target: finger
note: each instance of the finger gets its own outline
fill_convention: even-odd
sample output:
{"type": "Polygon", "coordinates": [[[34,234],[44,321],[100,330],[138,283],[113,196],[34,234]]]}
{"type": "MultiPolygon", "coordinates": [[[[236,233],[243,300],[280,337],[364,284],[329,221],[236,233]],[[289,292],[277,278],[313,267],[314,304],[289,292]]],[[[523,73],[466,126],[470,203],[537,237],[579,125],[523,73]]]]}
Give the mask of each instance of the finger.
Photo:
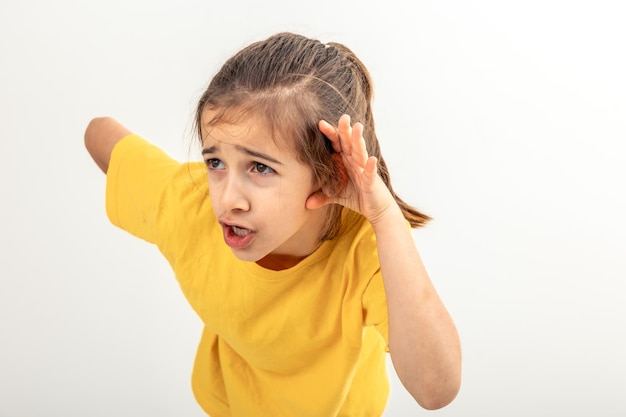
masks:
{"type": "Polygon", "coordinates": [[[347,155],[351,155],[352,150],[351,141],[351,137],[352,131],[350,115],[345,114],[340,117],[338,124],[338,129],[342,152],[347,155]]]}
{"type": "Polygon", "coordinates": [[[331,143],[332,147],[335,152],[340,152],[342,151],[338,133],[335,127],[330,124],[324,120],[320,120],[318,124],[318,128],[320,129],[321,133],[327,137],[331,143]]]}
{"type": "Polygon", "coordinates": [[[367,161],[368,157],[366,145],[363,135],[364,126],[360,123],[356,123],[352,128],[351,144],[352,152],[352,157],[360,167],[364,167],[367,161]]]}
{"type": "Polygon", "coordinates": [[[365,164],[364,173],[365,181],[369,186],[375,182],[377,174],[377,157],[372,156],[367,159],[365,164]]]}

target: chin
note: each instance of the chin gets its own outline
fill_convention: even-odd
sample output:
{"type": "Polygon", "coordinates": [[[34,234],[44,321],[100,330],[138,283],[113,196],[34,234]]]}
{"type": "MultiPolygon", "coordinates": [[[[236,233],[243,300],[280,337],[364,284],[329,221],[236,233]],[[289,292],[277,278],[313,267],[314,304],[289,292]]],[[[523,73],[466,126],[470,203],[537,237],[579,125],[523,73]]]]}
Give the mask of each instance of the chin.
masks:
{"type": "Polygon", "coordinates": [[[265,256],[266,258],[267,254],[263,254],[261,255],[253,253],[243,250],[237,250],[231,249],[236,258],[242,261],[249,262],[256,262],[262,260],[265,256]]]}

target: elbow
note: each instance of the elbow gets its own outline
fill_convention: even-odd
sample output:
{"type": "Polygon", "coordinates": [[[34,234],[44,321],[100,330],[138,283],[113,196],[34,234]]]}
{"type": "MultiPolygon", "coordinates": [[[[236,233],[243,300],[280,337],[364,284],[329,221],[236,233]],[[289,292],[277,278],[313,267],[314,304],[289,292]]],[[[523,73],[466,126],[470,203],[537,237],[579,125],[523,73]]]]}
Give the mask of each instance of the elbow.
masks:
{"type": "Polygon", "coordinates": [[[456,397],[458,393],[458,389],[453,389],[446,392],[440,392],[419,396],[414,396],[418,404],[423,408],[427,410],[437,410],[445,407],[451,403],[456,397]]]}
{"type": "Polygon", "coordinates": [[[427,383],[420,383],[416,382],[412,384],[405,384],[405,388],[422,408],[428,410],[437,410],[445,407],[451,403],[456,397],[460,390],[461,380],[460,375],[443,381],[434,381],[427,383]]]}
{"type": "Polygon", "coordinates": [[[93,139],[94,135],[94,131],[102,119],[101,117],[96,117],[91,120],[88,124],[85,130],[84,134],[84,138],[85,146],[89,149],[90,144],[93,139]]]}
{"type": "Polygon", "coordinates": [[[446,394],[442,395],[440,394],[425,396],[420,398],[414,397],[419,405],[424,409],[429,410],[438,410],[445,407],[451,403],[457,395],[458,391],[451,394],[446,394]]]}
{"type": "Polygon", "coordinates": [[[84,133],[84,145],[92,158],[103,172],[107,172],[110,158],[112,150],[116,143],[131,132],[111,117],[97,117],[90,121],[84,133]]]}
{"type": "Polygon", "coordinates": [[[103,128],[106,124],[112,118],[106,117],[96,117],[91,120],[88,124],[85,130],[84,135],[84,144],[87,150],[92,154],[97,145],[98,139],[103,128]]]}
{"type": "Polygon", "coordinates": [[[86,149],[90,155],[98,165],[100,165],[98,160],[100,156],[98,155],[100,146],[99,141],[101,135],[102,127],[106,122],[107,118],[105,117],[98,117],[91,120],[87,126],[84,133],[84,145],[86,149]]]}

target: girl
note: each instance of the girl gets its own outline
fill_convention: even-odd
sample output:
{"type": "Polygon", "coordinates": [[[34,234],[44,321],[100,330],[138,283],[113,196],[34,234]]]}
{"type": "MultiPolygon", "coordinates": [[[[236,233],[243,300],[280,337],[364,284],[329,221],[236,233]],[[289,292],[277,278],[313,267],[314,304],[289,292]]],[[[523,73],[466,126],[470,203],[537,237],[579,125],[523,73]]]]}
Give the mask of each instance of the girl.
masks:
{"type": "Polygon", "coordinates": [[[85,144],[93,159],[107,175],[106,209],[112,223],[157,246],[171,265],[184,294],[205,325],[193,369],[192,384],[195,397],[206,413],[213,417],[240,416],[381,416],[389,395],[384,352],[389,352],[398,377],[411,395],[425,409],[437,409],[451,402],[459,390],[461,375],[460,345],[456,329],[426,272],[413,241],[410,227],[421,227],[429,218],[401,200],[393,191],[373,126],[371,78],[361,61],[346,47],[337,43],[324,43],[295,34],[281,33],[242,49],[224,64],[198,102],[196,125],[205,163],[179,163],[111,118],[94,118],[85,131],[85,144]]]}

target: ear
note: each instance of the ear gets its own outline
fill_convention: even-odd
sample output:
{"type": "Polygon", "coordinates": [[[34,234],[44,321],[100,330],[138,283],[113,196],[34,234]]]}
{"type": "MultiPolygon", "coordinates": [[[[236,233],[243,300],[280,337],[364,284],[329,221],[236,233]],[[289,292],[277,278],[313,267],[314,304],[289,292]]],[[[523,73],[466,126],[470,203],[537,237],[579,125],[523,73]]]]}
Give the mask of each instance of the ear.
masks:
{"type": "Polygon", "coordinates": [[[348,180],[348,174],[339,153],[333,153],[332,157],[335,175],[325,184],[319,189],[313,193],[308,197],[305,205],[307,209],[316,209],[324,206],[325,205],[336,203],[338,202],[338,196],[346,187],[348,180]]]}
{"type": "Polygon", "coordinates": [[[314,210],[335,202],[335,198],[334,198],[326,187],[324,187],[310,194],[305,203],[305,206],[307,209],[314,210]]]}
{"type": "Polygon", "coordinates": [[[336,174],[336,180],[338,189],[343,189],[346,185],[348,181],[348,174],[345,166],[342,159],[341,155],[338,153],[333,153],[332,156],[333,163],[336,174]]]}

